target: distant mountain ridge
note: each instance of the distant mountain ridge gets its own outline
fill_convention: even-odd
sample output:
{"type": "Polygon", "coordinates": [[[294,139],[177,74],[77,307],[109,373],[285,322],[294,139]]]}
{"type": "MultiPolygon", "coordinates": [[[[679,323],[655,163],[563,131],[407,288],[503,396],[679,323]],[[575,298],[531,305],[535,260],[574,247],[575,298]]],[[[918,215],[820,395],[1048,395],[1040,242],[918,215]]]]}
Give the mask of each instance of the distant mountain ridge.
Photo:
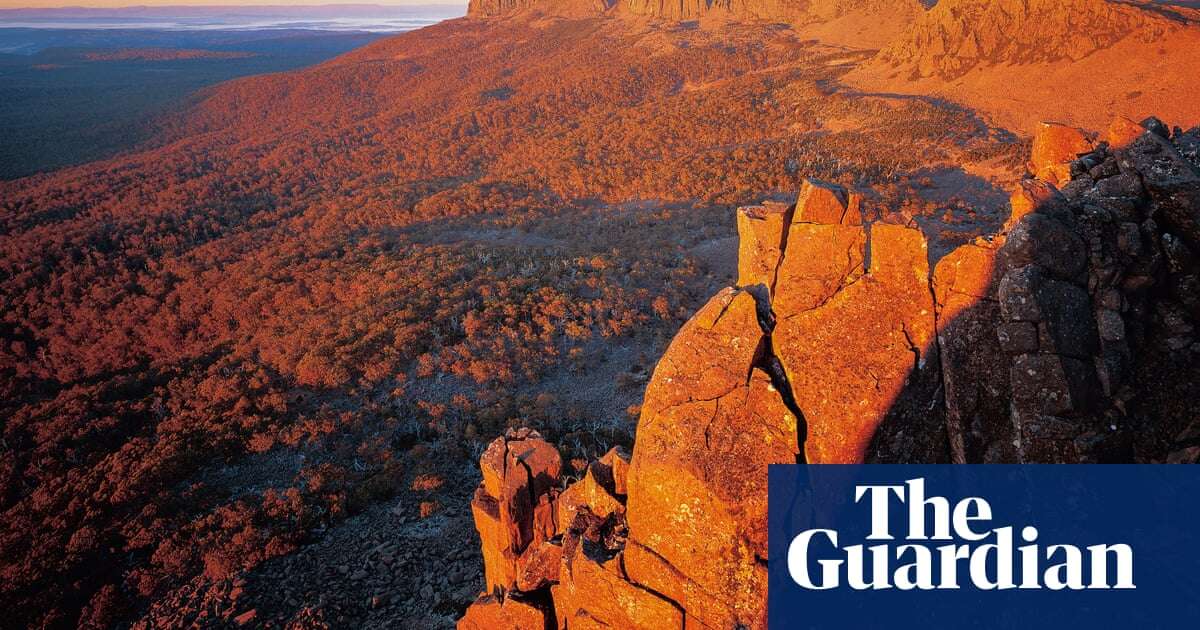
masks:
{"type": "Polygon", "coordinates": [[[1107,0],[941,0],[937,5],[919,17],[903,35],[882,51],[881,57],[891,63],[912,66],[915,75],[954,78],[978,65],[1017,64],[1066,59],[1076,61],[1131,36],[1146,41],[1154,41],[1190,21],[1185,13],[1154,6],[1107,0]]]}
{"type": "Polygon", "coordinates": [[[584,15],[621,14],[684,21],[719,14],[739,19],[779,21],[801,26],[834,22],[834,31],[844,31],[838,19],[852,20],[857,27],[872,19],[884,21],[890,29],[885,40],[863,40],[860,47],[871,48],[882,45],[881,61],[912,67],[914,76],[954,78],[978,65],[1017,64],[1064,59],[1077,60],[1133,36],[1142,41],[1156,41],[1175,29],[1199,22],[1195,3],[1128,0],[865,0],[858,2],[851,0],[469,0],[468,17],[496,17],[533,9],[552,15],[584,15]]]}
{"type": "Polygon", "coordinates": [[[801,24],[835,19],[853,12],[893,11],[897,9],[911,10],[914,18],[923,5],[917,0],[866,0],[859,2],[848,0],[471,0],[468,9],[468,16],[487,17],[503,15],[529,8],[536,8],[555,14],[564,12],[574,14],[589,11],[595,14],[611,11],[633,15],[657,17],[672,20],[690,20],[717,13],[745,19],[773,20],[801,24]]]}
{"type": "Polygon", "coordinates": [[[1196,104],[1181,96],[1200,88],[1200,10],[1194,1],[1116,0],[786,0],[471,0],[468,17],[484,18],[497,16],[590,17],[704,23],[706,28],[719,28],[725,21],[787,23],[800,37],[875,55],[845,77],[846,86],[872,92],[937,95],[978,110],[1003,126],[1026,128],[1049,116],[1065,116],[1081,126],[1102,124],[1118,111],[1143,117],[1152,113],[1187,122],[1196,119],[1196,104]]]}

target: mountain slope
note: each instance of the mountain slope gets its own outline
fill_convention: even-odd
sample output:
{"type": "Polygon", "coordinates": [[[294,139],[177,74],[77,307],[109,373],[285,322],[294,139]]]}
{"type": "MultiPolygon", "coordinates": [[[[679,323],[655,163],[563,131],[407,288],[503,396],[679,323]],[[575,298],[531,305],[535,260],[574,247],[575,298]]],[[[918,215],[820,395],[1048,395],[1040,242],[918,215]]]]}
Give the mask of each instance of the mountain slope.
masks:
{"type": "MultiPolygon", "coordinates": [[[[595,18],[548,19],[536,10],[501,18],[455,20],[378,42],[315,67],[235,81],[206,90],[184,111],[164,122],[153,144],[117,158],[0,185],[0,601],[18,626],[222,626],[246,618],[275,626],[448,627],[484,584],[457,547],[436,543],[470,526],[468,504],[477,448],[509,426],[537,425],[581,460],[628,442],[650,366],[682,322],[716,289],[732,282],[733,206],[794,191],[804,175],[861,189],[863,210],[922,228],[934,253],[996,229],[1011,184],[1024,172],[1023,128],[996,129],[969,108],[937,98],[843,89],[847,74],[875,52],[821,43],[789,24],[719,20],[697,26],[621,15],[618,6],[595,18]]],[[[1153,85],[1154,76],[1122,76],[1099,86],[1100,102],[1153,85]]],[[[1040,111],[1070,113],[1079,105],[1058,98],[1040,111]]],[[[1194,107],[1196,90],[1163,93],[1194,107]]],[[[1075,69],[1137,39],[1064,66],[1075,69]]]]}
{"type": "Polygon", "coordinates": [[[1156,114],[1186,127],[1200,122],[1200,105],[1194,96],[1200,91],[1200,12],[1166,3],[1128,3],[1105,0],[998,0],[942,0],[870,61],[845,76],[846,84],[863,91],[932,96],[948,99],[980,112],[997,125],[1015,129],[1029,129],[1042,120],[1059,120],[1086,127],[1102,127],[1117,114],[1139,119],[1156,114]]]}
{"type": "Polygon", "coordinates": [[[1146,42],[1158,40],[1187,23],[1184,19],[1122,2],[1103,0],[943,0],[921,17],[904,34],[880,53],[883,60],[911,67],[916,75],[956,78],[978,65],[1023,64],[1064,60],[1077,61],[1128,38],[1146,42]]]}
{"type": "Polygon", "coordinates": [[[902,21],[906,24],[914,18],[921,8],[920,0],[865,0],[856,2],[852,0],[470,0],[468,15],[478,17],[491,17],[511,14],[531,9],[554,15],[586,16],[607,13],[635,16],[645,16],[674,21],[688,21],[711,15],[750,20],[767,20],[795,24],[824,23],[849,15],[880,15],[892,18],[903,15],[902,21]]]}
{"type": "MultiPolygon", "coordinates": [[[[378,42],[313,68],[237,80],[207,90],[141,151],[59,172],[0,184],[0,601],[18,627],[227,625],[253,609],[257,622],[283,627],[323,618],[340,627],[447,627],[481,587],[475,561],[455,546],[429,544],[467,528],[473,449],[510,424],[536,424],[579,445],[578,457],[630,440],[631,420],[652,360],[702,298],[730,280],[731,206],[793,189],[800,173],[875,187],[879,199],[907,197],[934,164],[952,175],[967,159],[986,160],[1011,175],[1020,163],[1016,145],[959,109],[912,99],[889,100],[830,93],[846,53],[807,41],[790,29],[760,24],[688,29],[604,17],[578,20],[456,20],[378,42]],[[391,537],[388,565],[358,533],[391,537]]],[[[943,205],[912,201],[909,216],[940,216],[943,205]]]]}

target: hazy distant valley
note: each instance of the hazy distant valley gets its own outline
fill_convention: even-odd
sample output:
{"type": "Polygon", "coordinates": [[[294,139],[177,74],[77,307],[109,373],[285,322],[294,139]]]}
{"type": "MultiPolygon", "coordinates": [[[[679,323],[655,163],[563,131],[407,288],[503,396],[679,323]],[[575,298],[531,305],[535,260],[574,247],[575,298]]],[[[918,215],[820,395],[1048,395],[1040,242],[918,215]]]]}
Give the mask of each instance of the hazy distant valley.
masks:
{"type": "Polygon", "coordinates": [[[0,136],[0,179],[11,179],[102,158],[154,139],[154,119],[181,105],[198,89],[237,77],[290,70],[318,63],[392,33],[409,30],[463,14],[461,7],[433,6],[410,8],[273,9],[241,10],[192,8],[124,10],[0,10],[0,136]]]}

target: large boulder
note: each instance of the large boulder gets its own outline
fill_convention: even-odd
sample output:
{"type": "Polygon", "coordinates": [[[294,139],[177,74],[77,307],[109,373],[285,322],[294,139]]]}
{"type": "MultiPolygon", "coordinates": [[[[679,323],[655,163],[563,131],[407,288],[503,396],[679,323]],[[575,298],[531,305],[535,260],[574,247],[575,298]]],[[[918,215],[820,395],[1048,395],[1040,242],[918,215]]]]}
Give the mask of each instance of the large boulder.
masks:
{"type": "Polygon", "coordinates": [[[743,287],[765,286],[769,292],[774,287],[776,271],[785,243],[788,227],[792,221],[794,206],[790,204],[764,202],[762,205],[739,208],[737,212],[737,224],[739,243],[737,285],[743,287]]]}
{"type": "Polygon", "coordinates": [[[468,608],[464,616],[457,624],[457,630],[547,630],[546,613],[531,603],[511,598],[502,599],[489,595],[479,599],[468,608]]]}
{"type": "Polygon", "coordinates": [[[903,226],[877,224],[870,227],[869,270],[861,267],[868,258],[867,239],[861,227],[794,224],[781,266],[773,305],[778,324],[772,336],[772,349],[785,368],[791,391],[807,422],[806,460],[811,463],[853,463],[865,461],[873,439],[903,391],[936,354],[934,307],[930,290],[927,243],[919,230],[903,226]]]}
{"type": "Polygon", "coordinates": [[[628,482],[628,515],[630,546],[646,553],[627,555],[625,566],[631,579],[669,597],[687,610],[688,616],[710,627],[764,627],[766,571],[754,558],[766,556],[766,470],[770,463],[795,463],[798,449],[798,420],[762,366],[765,335],[759,324],[757,304],[748,292],[727,290],[715,297],[680,331],[661,361],[647,390],[628,482]]]}
{"type": "Polygon", "coordinates": [[[1041,124],[1033,140],[1032,153],[1029,166],[1030,171],[1038,178],[1059,186],[1071,180],[1070,164],[1081,155],[1090,152],[1095,146],[1082,130],[1058,123],[1046,122],[1041,124]]]}
{"type": "Polygon", "coordinates": [[[796,204],[794,221],[802,223],[812,223],[836,225],[862,225],[861,198],[840,186],[814,179],[807,178],[802,181],[800,193],[796,204]]]}
{"type": "Polygon", "coordinates": [[[474,496],[471,505],[476,527],[481,539],[485,568],[485,583],[487,593],[517,589],[521,555],[532,546],[554,536],[552,496],[560,480],[562,462],[558,450],[535,433],[526,429],[512,431],[490,443],[481,456],[480,463],[483,479],[474,496]]]}

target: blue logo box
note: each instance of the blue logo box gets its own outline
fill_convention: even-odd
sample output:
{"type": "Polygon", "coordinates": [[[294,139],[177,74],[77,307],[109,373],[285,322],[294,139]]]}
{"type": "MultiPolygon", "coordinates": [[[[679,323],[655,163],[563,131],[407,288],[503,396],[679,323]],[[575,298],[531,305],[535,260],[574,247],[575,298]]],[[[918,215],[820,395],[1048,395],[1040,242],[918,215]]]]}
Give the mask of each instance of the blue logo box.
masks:
{"type": "Polygon", "coordinates": [[[1200,466],[1007,465],[935,466],[863,465],[771,465],[769,475],[769,625],[770,629],[967,628],[995,629],[1136,628],[1200,628],[1200,466]]]}

